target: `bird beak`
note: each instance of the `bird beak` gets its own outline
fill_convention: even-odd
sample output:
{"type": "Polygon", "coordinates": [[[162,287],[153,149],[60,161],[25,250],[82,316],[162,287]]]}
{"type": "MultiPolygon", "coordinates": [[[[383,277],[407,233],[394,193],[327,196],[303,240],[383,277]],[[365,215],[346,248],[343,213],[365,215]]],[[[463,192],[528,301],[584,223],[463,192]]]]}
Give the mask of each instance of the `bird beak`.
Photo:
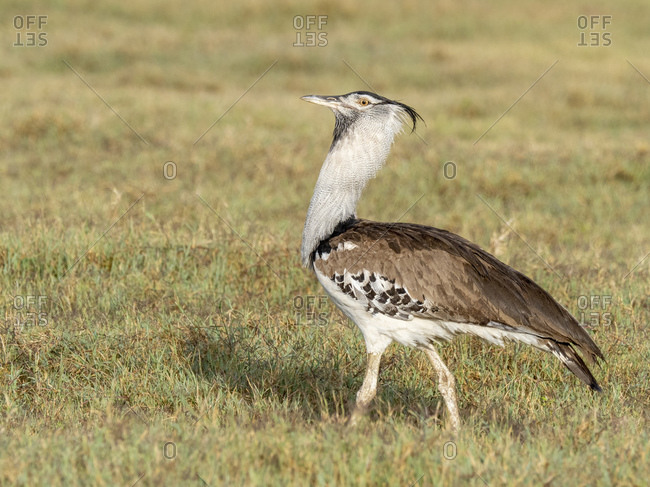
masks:
{"type": "Polygon", "coordinates": [[[327,96],[311,95],[307,95],[300,98],[303,100],[312,103],[325,106],[330,108],[335,109],[342,106],[342,102],[338,96],[327,96]]]}

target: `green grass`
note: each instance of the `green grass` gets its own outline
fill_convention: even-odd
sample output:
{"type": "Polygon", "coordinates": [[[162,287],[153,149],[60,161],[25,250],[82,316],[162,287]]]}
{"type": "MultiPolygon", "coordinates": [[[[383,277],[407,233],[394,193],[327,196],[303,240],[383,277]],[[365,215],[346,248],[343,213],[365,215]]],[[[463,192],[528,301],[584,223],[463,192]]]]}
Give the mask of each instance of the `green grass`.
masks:
{"type": "Polygon", "coordinates": [[[0,71],[3,87],[0,176],[0,286],[2,302],[0,340],[0,485],[643,485],[650,475],[649,268],[650,147],[647,137],[650,95],[646,3],[633,0],[622,8],[603,3],[580,7],[562,2],[530,6],[509,2],[387,5],[250,1],[226,7],[214,2],[166,3],[139,0],[115,6],[80,1],[42,5],[9,2],[0,32],[3,43],[0,71]],[[343,426],[364,374],[365,348],[359,332],[325,298],[314,277],[300,267],[298,252],[303,220],[317,174],[330,142],[333,115],[298,100],[305,93],[333,94],[368,88],[360,77],[378,92],[416,107],[426,121],[415,135],[399,137],[386,167],[363,195],[358,215],[371,219],[412,221],[446,228],[469,238],[536,280],[585,323],[608,360],[593,370],[605,393],[594,396],[554,358],[523,346],[494,347],[466,336],[441,347],[441,354],[456,375],[464,429],[454,438],[444,430],[444,406],[432,371],[420,352],[392,346],[385,355],[375,407],[355,431],[343,426]],[[612,48],[580,48],[576,18],[580,15],[612,15],[612,48]],[[47,47],[12,47],[17,33],[9,19],[26,14],[47,15],[47,47]],[[327,15],[327,47],[296,48],[295,15],[327,15]],[[455,162],[456,178],[446,179],[442,171],[447,160],[455,162]],[[162,167],[172,160],[177,177],[165,180],[162,167]],[[556,61],[551,70],[511,108],[512,104],[556,61]],[[134,129],[122,122],[70,67],[134,129]]]}

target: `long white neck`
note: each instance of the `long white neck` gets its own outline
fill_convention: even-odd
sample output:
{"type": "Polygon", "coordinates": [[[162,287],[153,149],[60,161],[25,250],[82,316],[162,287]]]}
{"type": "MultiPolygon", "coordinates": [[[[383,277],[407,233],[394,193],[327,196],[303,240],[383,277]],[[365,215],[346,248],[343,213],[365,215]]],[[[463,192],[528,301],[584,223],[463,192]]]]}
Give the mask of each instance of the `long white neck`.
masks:
{"type": "Polygon", "coordinates": [[[385,162],[395,135],[401,130],[402,120],[397,115],[380,121],[375,119],[360,120],[336,141],[332,145],[320,172],[307,214],[302,236],[301,257],[303,266],[310,266],[311,257],[321,241],[331,236],[338,224],[356,216],[356,207],[364,188],[369,180],[373,178],[385,162]]]}

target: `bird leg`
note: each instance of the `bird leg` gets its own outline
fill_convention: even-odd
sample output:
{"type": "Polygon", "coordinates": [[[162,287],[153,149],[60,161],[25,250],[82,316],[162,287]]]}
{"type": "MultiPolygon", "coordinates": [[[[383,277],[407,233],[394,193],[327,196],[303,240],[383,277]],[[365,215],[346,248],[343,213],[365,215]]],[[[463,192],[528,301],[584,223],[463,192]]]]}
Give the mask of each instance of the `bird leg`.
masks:
{"type": "Polygon", "coordinates": [[[439,389],[445,401],[449,414],[450,425],[453,431],[458,431],[460,427],[460,419],[456,396],[455,380],[452,374],[446,366],[439,355],[431,345],[422,348],[428,357],[437,373],[439,389]]]}
{"type": "Polygon", "coordinates": [[[367,410],[370,403],[376,395],[379,369],[382,353],[367,353],[368,360],[366,374],[362,385],[356,395],[356,403],[348,422],[348,426],[355,426],[367,410]]]}

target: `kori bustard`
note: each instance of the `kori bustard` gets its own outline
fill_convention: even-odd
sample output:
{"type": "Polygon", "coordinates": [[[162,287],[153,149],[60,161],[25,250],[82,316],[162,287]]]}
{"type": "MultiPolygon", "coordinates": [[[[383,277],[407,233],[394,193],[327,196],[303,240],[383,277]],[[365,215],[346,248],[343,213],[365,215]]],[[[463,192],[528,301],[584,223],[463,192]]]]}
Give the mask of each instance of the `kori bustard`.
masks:
{"type": "Polygon", "coordinates": [[[448,410],[450,427],[458,430],[460,423],[454,378],[435,349],[435,344],[461,333],[469,333],[502,346],[505,339],[522,342],[553,354],[575,375],[594,390],[600,391],[599,385],[577,351],[592,362],[604,358],[602,352],[575,318],[536,283],[464,238],[444,230],[416,224],[375,222],[356,218],[356,207],[364,187],[384,165],[395,136],[407,121],[414,131],[420,115],[409,106],[366,91],[360,91],[338,96],[303,96],[303,100],[330,108],[335,116],[333,140],[320,172],[307,214],[302,237],[301,255],[303,265],[313,270],[318,280],[332,300],[359,328],[365,339],[368,363],[364,381],[357,395],[350,421],[353,425],[366,410],[376,393],[381,355],[392,341],[423,350],[437,372],[439,388],[448,410]]]}

